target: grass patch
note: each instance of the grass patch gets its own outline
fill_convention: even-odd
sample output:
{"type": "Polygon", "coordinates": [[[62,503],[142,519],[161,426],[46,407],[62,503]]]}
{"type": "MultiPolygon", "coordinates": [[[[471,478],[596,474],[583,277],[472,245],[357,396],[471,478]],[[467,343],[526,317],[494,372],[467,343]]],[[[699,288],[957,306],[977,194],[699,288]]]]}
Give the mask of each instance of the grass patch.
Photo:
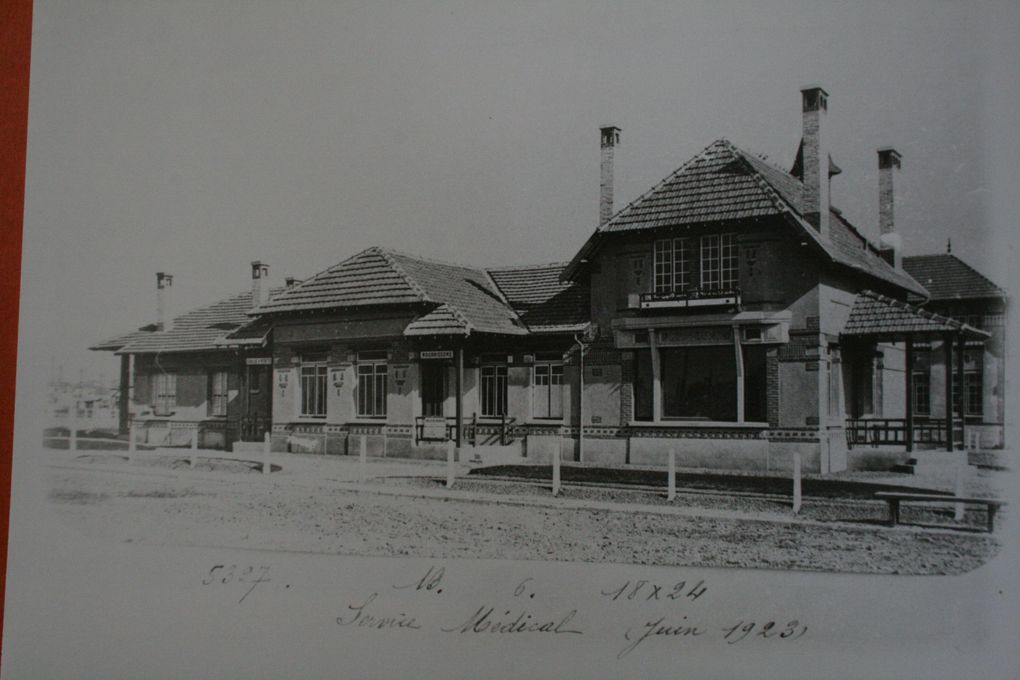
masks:
{"type": "MultiPolygon", "coordinates": [[[[790,478],[769,476],[733,475],[710,473],[676,473],[676,484],[678,489],[725,492],[740,492],[792,496],[792,482],[790,478]]],[[[630,486],[667,487],[667,477],[664,471],[631,469],[561,466],[561,481],[566,482],[630,486]]],[[[839,499],[871,499],[876,492],[917,492],[915,487],[851,480],[829,479],[802,479],[802,492],[804,496],[839,499]]],[[[503,465],[472,469],[469,475],[477,477],[500,477],[518,480],[552,482],[552,465],[503,465]]]]}

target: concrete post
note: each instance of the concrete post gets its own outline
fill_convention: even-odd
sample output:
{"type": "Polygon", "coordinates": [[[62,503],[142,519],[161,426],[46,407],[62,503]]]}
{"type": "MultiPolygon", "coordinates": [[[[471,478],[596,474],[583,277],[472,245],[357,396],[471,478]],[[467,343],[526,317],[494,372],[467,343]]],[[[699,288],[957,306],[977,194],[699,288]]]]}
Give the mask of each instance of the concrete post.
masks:
{"type": "MultiPolygon", "coordinates": [[[[958,463],[955,468],[955,479],[954,492],[957,497],[962,497],[964,494],[964,481],[965,463],[958,463]]],[[[954,510],[954,519],[957,521],[963,520],[965,508],[963,503],[956,503],[954,510]]]]}
{"type": "Polygon", "coordinates": [[[455,480],[455,459],[456,455],[455,442],[451,439],[447,441],[447,467],[446,488],[452,488],[455,480]]]}
{"type": "Polygon", "coordinates": [[[801,456],[799,452],[795,452],[793,462],[794,467],[793,474],[793,513],[796,514],[800,512],[802,501],[801,476],[801,456]]]}
{"type": "Polygon", "coordinates": [[[668,462],[668,491],[667,500],[672,501],[676,498],[676,471],[675,462],[676,452],[675,448],[671,448],[669,453],[668,462]]]}
{"type": "Polygon", "coordinates": [[[73,451],[77,450],[77,429],[78,425],[77,418],[77,405],[76,402],[69,408],[69,450],[73,451]]]}
{"type": "Polygon", "coordinates": [[[560,474],[560,451],[556,450],[553,454],[552,464],[553,462],[552,475],[552,492],[553,496],[557,496],[560,492],[561,483],[560,474]]]}
{"type": "Polygon", "coordinates": [[[269,474],[271,470],[270,449],[271,451],[271,439],[269,431],[264,432],[263,461],[262,469],[263,474],[269,474]]]}
{"type": "Polygon", "coordinates": [[[363,484],[366,482],[367,474],[367,435],[361,434],[359,440],[359,483],[363,484]]]}
{"type": "Polygon", "coordinates": [[[198,443],[199,431],[196,427],[191,442],[191,453],[189,463],[191,468],[194,469],[197,464],[197,459],[198,443]]]}

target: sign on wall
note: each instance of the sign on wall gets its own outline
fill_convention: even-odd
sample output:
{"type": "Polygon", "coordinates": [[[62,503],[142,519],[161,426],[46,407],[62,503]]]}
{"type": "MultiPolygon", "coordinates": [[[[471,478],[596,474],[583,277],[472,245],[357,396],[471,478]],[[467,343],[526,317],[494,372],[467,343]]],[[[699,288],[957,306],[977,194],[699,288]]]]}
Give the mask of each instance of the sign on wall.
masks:
{"type": "Polygon", "coordinates": [[[272,357],[250,357],[245,360],[246,365],[251,366],[267,366],[272,365],[272,357]]]}
{"type": "Polygon", "coordinates": [[[448,359],[453,359],[453,350],[434,350],[432,351],[422,351],[419,353],[420,359],[425,360],[448,359]]]}

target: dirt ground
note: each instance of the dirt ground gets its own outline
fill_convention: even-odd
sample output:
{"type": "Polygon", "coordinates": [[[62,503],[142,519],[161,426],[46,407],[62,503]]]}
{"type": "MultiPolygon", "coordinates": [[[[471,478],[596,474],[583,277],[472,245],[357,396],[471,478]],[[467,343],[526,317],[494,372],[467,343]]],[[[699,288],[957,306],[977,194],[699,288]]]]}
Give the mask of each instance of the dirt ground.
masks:
{"type": "MultiPolygon", "coordinates": [[[[217,546],[358,555],[553,560],[685,566],[715,566],[905,574],[954,574],[969,571],[993,556],[1000,546],[994,534],[979,532],[984,513],[969,513],[964,522],[976,528],[949,529],[932,526],[954,524],[946,511],[908,511],[903,518],[923,526],[883,527],[884,503],[806,499],[801,518],[792,518],[787,502],[766,497],[726,496],[701,492],[681,493],[673,504],[688,514],[663,514],[664,499],[653,493],[565,487],[562,500],[551,499],[548,490],[537,485],[460,479],[455,494],[443,492],[441,466],[417,467],[417,474],[377,477],[361,488],[351,482],[358,476],[355,461],[304,460],[296,474],[286,458],[277,459],[286,470],[264,477],[254,465],[205,458],[193,471],[180,457],[153,456],[143,465],[118,456],[87,455],[71,458],[66,454],[52,465],[50,499],[68,524],[96,539],[123,542],[217,546]]],[[[402,471],[383,466],[370,467],[374,475],[402,471]]]]}

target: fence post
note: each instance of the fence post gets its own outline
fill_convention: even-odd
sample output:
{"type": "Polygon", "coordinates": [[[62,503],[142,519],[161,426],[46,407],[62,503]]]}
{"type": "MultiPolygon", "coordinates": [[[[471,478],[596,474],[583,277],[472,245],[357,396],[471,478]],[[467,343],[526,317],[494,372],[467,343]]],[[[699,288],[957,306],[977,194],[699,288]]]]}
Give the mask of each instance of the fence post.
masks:
{"type": "Polygon", "coordinates": [[[452,488],[455,481],[455,442],[451,439],[447,439],[447,467],[446,488],[452,488]]]}
{"type": "Polygon", "coordinates": [[[552,492],[553,496],[557,496],[560,492],[561,483],[560,466],[560,460],[561,454],[558,448],[553,454],[552,483],[552,492]]]}
{"type": "Polygon", "coordinates": [[[132,421],[129,426],[128,456],[129,462],[134,458],[136,451],[136,443],[135,439],[136,435],[136,427],[133,421],[132,421]]]}
{"type": "Polygon", "coordinates": [[[267,430],[264,434],[263,461],[262,470],[263,474],[269,474],[271,470],[270,449],[271,451],[271,439],[270,432],[267,430]]]}
{"type": "Polygon", "coordinates": [[[197,457],[198,443],[199,431],[196,426],[191,442],[191,454],[189,462],[192,469],[196,468],[197,462],[197,457]]]}
{"type": "Polygon", "coordinates": [[[667,500],[672,501],[676,498],[676,475],[675,460],[676,452],[675,448],[671,448],[669,452],[668,463],[668,491],[667,500]]]}
{"type": "Polygon", "coordinates": [[[77,408],[74,404],[69,411],[69,450],[73,451],[77,450],[77,408]]]}
{"type": "Polygon", "coordinates": [[[795,515],[800,512],[802,501],[801,476],[801,459],[800,452],[795,452],[793,462],[793,506],[792,510],[795,515]]]}
{"type": "MultiPolygon", "coordinates": [[[[955,468],[955,477],[954,494],[958,497],[963,497],[964,477],[964,464],[958,463],[955,468]]],[[[957,521],[963,520],[965,508],[963,503],[956,503],[954,510],[954,519],[957,521]]]]}
{"type": "Polygon", "coordinates": [[[367,437],[365,434],[361,434],[359,438],[359,483],[363,485],[366,481],[367,471],[366,473],[367,461],[367,437]]]}

